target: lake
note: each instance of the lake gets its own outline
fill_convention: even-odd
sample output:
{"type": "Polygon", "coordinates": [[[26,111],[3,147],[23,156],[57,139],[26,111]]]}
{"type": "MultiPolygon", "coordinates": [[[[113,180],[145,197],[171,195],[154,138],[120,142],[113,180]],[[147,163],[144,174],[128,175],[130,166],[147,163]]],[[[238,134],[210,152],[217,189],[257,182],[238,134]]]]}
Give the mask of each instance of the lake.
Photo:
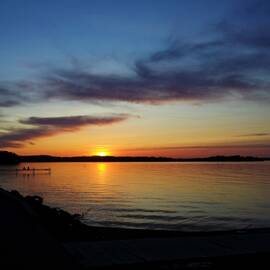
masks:
{"type": "MultiPolygon", "coordinates": [[[[38,168],[52,168],[51,174],[40,172],[34,175],[25,173],[1,172],[0,179],[0,187],[9,190],[16,189],[24,195],[38,195],[43,197],[45,204],[62,208],[70,212],[83,214],[83,221],[88,225],[148,229],[161,229],[191,231],[203,231],[265,227],[270,227],[270,162],[218,163],[181,163],[172,162],[168,163],[44,163],[22,164],[18,167],[28,166],[38,168]]],[[[2,169],[7,167],[1,166],[2,169]]]]}

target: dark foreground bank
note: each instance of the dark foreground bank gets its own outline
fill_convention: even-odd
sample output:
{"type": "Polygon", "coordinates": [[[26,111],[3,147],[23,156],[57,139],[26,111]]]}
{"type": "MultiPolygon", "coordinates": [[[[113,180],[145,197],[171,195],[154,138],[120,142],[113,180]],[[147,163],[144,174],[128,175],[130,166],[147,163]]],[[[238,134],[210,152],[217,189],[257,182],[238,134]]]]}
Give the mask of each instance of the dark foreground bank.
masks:
{"type": "MultiPolygon", "coordinates": [[[[73,215],[61,209],[49,207],[43,204],[43,199],[37,196],[23,196],[16,191],[7,192],[0,189],[0,200],[7,196],[9,201],[15,200],[17,204],[31,211],[36,225],[40,226],[39,232],[45,239],[52,238],[51,242],[41,247],[50,249],[50,243],[59,243],[63,249],[63,253],[59,251],[60,256],[76,269],[102,268],[111,269],[225,269],[232,267],[244,267],[261,268],[269,265],[269,259],[270,251],[268,247],[270,236],[270,229],[253,229],[242,231],[184,233],[185,232],[139,230],[97,227],[88,226],[82,223],[80,215],[73,215]]],[[[3,220],[7,221],[14,218],[2,200],[0,225],[2,226],[3,220]]],[[[18,233],[17,239],[13,237],[13,244],[9,248],[15,250],[17,245],[26,246],[21,240],[18,233]]],[[[24,235],[24,239],[32,238],[32,229],[27,232],[30,236],[24,235]]],[[[19,221],[13,226],[26,226],[19,221]]],[[[0,250],[4,250],[6,247],[1,246],[0,250]]],[[[40,246],[42,240],[37,242],[40,246]]],[[[10,236],[6,235],[7,241],[10,236]]],[[[28,224],[33,227],[33,223],[28,224]]],[[[19,230],[15,228],[17,234],[19,230]]]]}
{"type": "Polygon", "coordinates": [[[189,232],[158,230],[136,229],[117,228],[107,227],[99,227],[86,225],[82,222],[83,216],[78,214],[71,214],[59,208],[54,208],[43,204],[43,198],[36,196],[23,196],[17,191],[12,190],[10,193],[26,203],[33,209],[38,219],[54,237],[60,241],[80,241],[84,240],[95,241],[138,238],[170,237],[191,236],[220,235],[245,233],[260,232],[270,232],[270,228],[263,228],[239,230],[218,231],[218,230],[210,232],[189,232]]]}

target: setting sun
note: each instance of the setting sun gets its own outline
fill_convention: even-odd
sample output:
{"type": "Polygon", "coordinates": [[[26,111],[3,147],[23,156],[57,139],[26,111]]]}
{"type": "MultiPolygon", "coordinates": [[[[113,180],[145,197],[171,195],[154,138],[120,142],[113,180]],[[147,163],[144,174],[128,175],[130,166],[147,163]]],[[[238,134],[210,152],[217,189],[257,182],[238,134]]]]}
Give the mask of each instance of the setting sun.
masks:
{"type": "Polygon", "coordinates": [[[102,157],[109,156],[110,154],[108,151],[104,150],[100,151],[96,151],[94,155],[102,157]]]}
{"type": "Polygon", "coordinates": [[[108,155],[107,152],[98,152],[98,156],[107,156],[108,155]]]}

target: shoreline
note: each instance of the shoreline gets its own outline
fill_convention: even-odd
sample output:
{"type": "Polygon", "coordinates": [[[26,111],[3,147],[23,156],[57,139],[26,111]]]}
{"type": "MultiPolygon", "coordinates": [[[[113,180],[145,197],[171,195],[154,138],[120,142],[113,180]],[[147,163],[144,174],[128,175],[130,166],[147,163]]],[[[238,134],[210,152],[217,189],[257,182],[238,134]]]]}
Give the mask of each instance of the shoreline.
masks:
{"type": "Polygon", "coordinates": [[[21,267],[29,269],[36,269],[37,264],[39,269],[48,269],[56,266],[56,260],[59,269],[149,269],[153,270],[170,269],[229,269],[233,267],[264,267],[270,264],[268,259],[270,254],[270,228],[263,228],[240,230],[201,232],[189,232],[157,230],[128,229],[90,226],[83,223],[80,215],[73,215],[61,209],[50,207],[44,204],[42,198],[38,196],[23,196],[17,191],[6,191],[0,187],[1,213],[0,228],[4,234],[4,241],[1,242],[0,247],[8,253],[3,256],[4,261],[0,261],[0,266],[9,267],[21,267]]]}
{"type": "Polygon", "coordinates": [[[35,214],[41,224],[53,234],[58,240],[71,241],[79,241],[83,240],[96,241],[112,240],[117,239],[146,238],[165,237],[205,236],[212,235],[224,235],[258,233],[270,232],[270,227],[265,227],[241,229],[205,231],[186,231],[164,230],[140,229],[135,229],[115,227],[93,226],[83,223],[81,214],[72,214],[62,209],[49,206],[43,203],[43,198],[36,196],[23,196],[17,190],[7,191],[1,188],[0,189],[3,191],[13,196],[27,204],[35,214]]]}
{"type": "Polygon", "coordinates": [[[20,163],[49,162],[106,162],[124,162],[122,163],[131,162],[180,162],[229,162],[256,162],[269,161],[270,157],[243,156],[239,155],[229,155],[231,156],[220,155],[204,157],[189,157],[191,158],[184,157],[180,158],[180,157],[175,158],[171,157],[155,156],[96,156],[62,156],[40,155],[17,155],[17,154],[5,151],[0,151],[0,165],[15,165],[20,163]]]}

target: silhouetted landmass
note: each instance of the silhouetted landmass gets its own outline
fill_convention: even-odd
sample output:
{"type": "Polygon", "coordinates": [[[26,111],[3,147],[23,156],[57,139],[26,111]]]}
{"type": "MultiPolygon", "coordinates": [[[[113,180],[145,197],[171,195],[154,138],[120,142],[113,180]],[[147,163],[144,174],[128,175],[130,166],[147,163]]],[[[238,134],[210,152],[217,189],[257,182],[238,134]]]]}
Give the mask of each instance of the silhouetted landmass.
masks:
{"type": "Polygon", "coordinates": [[[257,161],[261,161],[270,160],[270,158],[265,158],[249,156],[242,156],[238,155],[228,156],[215,156],[199,158],[175,158],[165,157],[143,156],[107,156],[103,157],[97,156],[85,156],[65,157],[61,157],[46,155],[35,155],[19,156],[14,153],[9,152],[5,151],[0,151],[0,164],[15,164],[21,162],[234,162],[257,161]]]}
{"type": "Polygon", "coordinates": [[[21,156],[21,160],[24,162],[165,162],[176,161],[175,159],[166,157],[147,157],[141,156],[137,157],[127,156],[118,156],[120,157],[112,156],[107,156],[103,157],[97,156],[86,156],[64,157],[59,157],[43,155],[39,155],[41,156],[21,156]]]}
{"type": "Polygon", "coordinates": [[[205,162],[223,162],[232,161],[236,162],[245,161],[262,161],[266,159],[262,158],[249,156],[246,157],[237,155],[238,156],[217,156],[202,158],[173,158],[165,157],[131,156],[108,156],[104,157],[96,156],[88,156],[66,157],[59,157],[43,155],[37,156],[21,156],[21,161],[24,162],[205,162]]]}
{"type": "Polygon", "coordinates": [[[249,156],[246,156],[234,155],[232,156],[215,156],[200,158],[180,159],[182,158],[176,160],[179,161],[196,161],[201,162],[205,161],[209,162],[213,161],[214,162],[232,162],[255,161],[262,161],[266,160],[265,158],[249,156]]]}
{"type": "Polygon", "coordinates": [[[18,164],[21,160],[21,159],[17,154],[6,151],[0,151],[0,164],[11,165],[18,164]]]}

